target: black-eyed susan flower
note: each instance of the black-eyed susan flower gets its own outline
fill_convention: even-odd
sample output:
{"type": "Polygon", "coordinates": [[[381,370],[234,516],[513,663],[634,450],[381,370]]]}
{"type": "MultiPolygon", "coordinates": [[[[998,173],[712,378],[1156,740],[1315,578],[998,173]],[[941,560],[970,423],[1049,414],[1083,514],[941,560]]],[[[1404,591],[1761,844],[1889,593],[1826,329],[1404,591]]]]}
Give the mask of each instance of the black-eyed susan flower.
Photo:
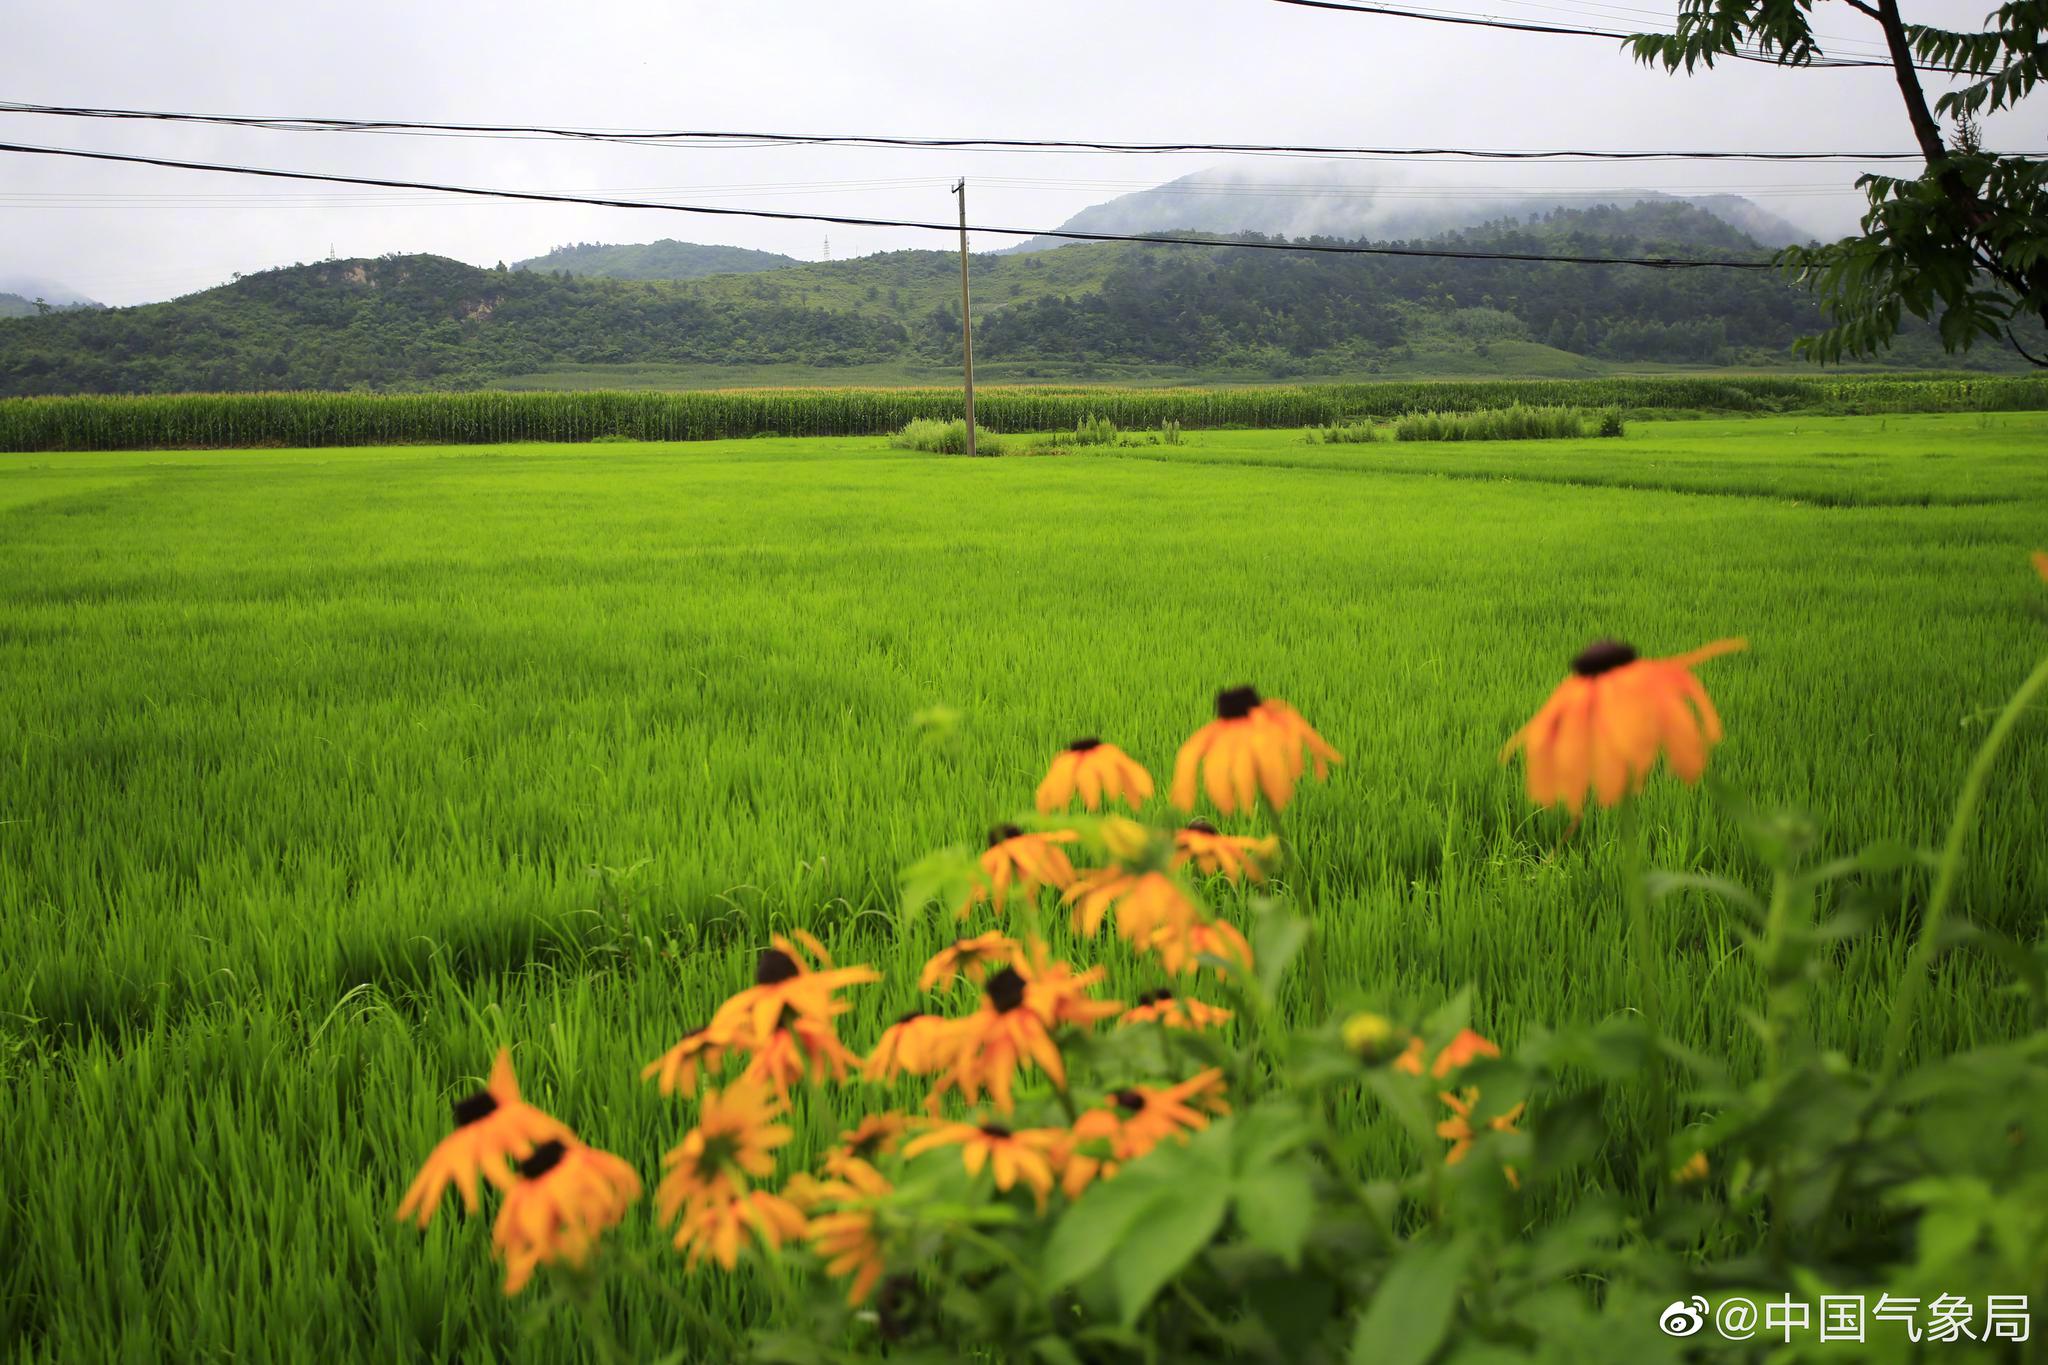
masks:
{"type": "Polygon", "coordinates": [[[1071,1128],[1076,1139],[1102,1141],[1117,1161],[1131,1161],[1148,1153],[1161,1142],[1207,1127],[1212,1115],[1229,1112],[1223,1096],[1223,1076],[1219,1069],[1212,1068],[1173,1086],[1130,1086],[1111,1093],[1102,1105],[1081,1113],[1071,1128]]]}
{"type": "MultiPolygon", "coordinates": [[[[1440,1050],[1429,1068],[1430,1075],[1439,1080],[1483,1058],[1497,1058],[1501,1055],[1498,1046],[1469,1027],[1462,1029],[1440,1050]]],[[[1423,1076],[1425,1048],[1422,1038],[1411,1038],[1406,1050],[1394,1063],[1394,1069],[1416,1076],[1423,1076]]]]}
{"type": "Polygon", "coordinates": [[[1057,756],[1035,794],[1036,809],[1045,814],[1066,806],[1078,792],[1086,809],[1092,812],[1120,799],[1135,810],[1154,794],[1154,782],[1147,771],[1116,746],[1092,737],[1076,740],[1057,756]]]}
{"type": "Polygon", "coordinates": [[[2048,582],[2048,551],[2037,550],[2031,553],[2032,563],[2038,574],[2044,582],[2048,582]]]}
{"type": "Polygon", "coordinates": [[[802,1239],[808,1221],[796,1206],[778,1193],[757,1189],[742,1193],[726,1192],[691,1201],[679,1221],[674,1240],[676,1248],[686,1254],[686,1268],[693,1271],[707,1256],[729,1271],[735,1268],[740,1253],[750,1241],[772,1250],[779,1250],[785,1243],[802,1239]]]}
{"type": "Polygon", "coordinates": [[[1047,1155],[1062,1192],[1069,1200],[1079,1198],[1092,1183],[1113,1178],[1120,1170],[1120,1163],[1107,1155],[1108,1143],[1100,1139],[1085,1138],[1069,1128],[1057,1143],[1048,1148],[1047,1155]]]}
{"type": "Polygon", "coordinates": [[[743,1077],[721,1091],[707,1091],[701,1099],[697,1126],[662,1158],[666,1171],[657,1189],[657,1205],[664,1221],[671,1220],[689,1201],[728,1196],[745,1189],[749,1179],[764,1179],[774,1174],[776,1149],[791,1141],[792,1129],[776,1121],[784,1109],[784,1101],[761,1079],[743,1077]]]}
{"type": "Polygon", "coordinates": [[[1222,834],[1208,821],[1196,819],[1190,821],[1175,833],[1172,866],[1177,869],[1192,864],[1205,875],[1222,875],[1232,881],[1263,882],[1265,867],[1278,860],[1280,842],[1276,836],[1255,837],[1222,834]]]}
{"type": "Polygon", "coordinates": [[[1007,906],[1012,891],[1028,900],[1043,886],[1061,891],[1073,882],[1076,873],[1060,844],[1074,842],[1079,836],[1069,830],[1026,831],[1015,825],[1003,825],[992,830],[978,864],[988,883],[977,887],[958,913],[964,918],[976,904],[987,899],[999,911],[1007,906]]]}
{"type": "Polygon", "coordinates": [[[540,1264],[560,1264],[582,1269],[602,1232],[618,1224],[641,1192],[641,1180],[629,1164],[613,1155],[573,1141],[549,1140],[538,1145],[519,1167],[520,1178],[508,1191],[493,1230],[493,1244],[508,1268],[504,1291],[509,1296],[522,1291],[540,1264]]]}
{"type": "Polygon", "coordinates": [[[1689,784],[1704,773],[1710,748],[1722,739],[1722,726],[1710,698],[1691,670],[1704,661],[1746,648],[1744,639],[1723,639],[1669,659],[1641,659],[1631,645],[1611,640],[1596,641],[1573,659],[1571,676],[1561,683],[1534,717],[1508,741],[1500,756],[1504,763],[1519,750],[1524,756],[1529,797],[1542,806],[1563,805],[1575,819],[1582,813],[1589,790],[1601,807],[1610,807],[1641,789],[1661,753],[1671,771],[1689,784]]]}
{"type": "Polygon", "coordinates": [[[892,1082],[900,1075],[927,1075],[942,1069],[952,1058],[953,1020],[914,1010],[901,1016],[886,1028],[861,1065],[861,1075],[868,1081],[881,1084],[892,1082]]]}
{"type": "Polygon", "coordinates": [[[1007,1191],[1019,1182],[1031,1190],[1041,1209],[1055,1181],[1049,1154],[1058,1149],[1065,1136],[1060,1130],[1044,1129],[1014,1131],[1003,1125],[956,1122],[940,1125],[910,1141],[903,1150],[907,1159],[942,1146],[959,1146],[967,1175],[976,1177],[987,1164],[999,1190],[1007,1191]]]}
{"type": "Polygon", "coordinates": [[[1191,998],[1176,995],[1172,990],[1162,988],[1145,993],[1118,1019],[1118,1027],[1151,1022],[1166,1028],[1195,1031],[1225,1026],[1232,1017],[1232,1011],[1191,998]]]}
{"type": "MultiPolygon", "coordinates": [[[[1478,1135],[1470,1121],[1473,1108],[1478,1101],[1480,1093],[1477,1088],[1467,1087],[1461,1095],[1446,1091],[1438,1097],[1453,1111],[1452,1116],[1437,1124],[1437,1134],[1453,1144],[1444,1157],[1447,1165],[1457,1164],[1467,1156],[1478,1135]]],[[[1494,1131],[1511,1132],[1525,1109],[1525,1104],[1517,1104],[1512,1109],[1489,1120],[1485,1126],[1494,1131]]],[[[1510,1166],[1502,1168],[1510,1184],[1519,1189],[1518,1172],[1510,1166]]]]}
{"type": "Polygon", "coordinates": [[[826,1153],[826,1168],[828,1173],[839,1174],[834,1165],[835,1158],[857,1161],[871,1167],[875,1160],[899,1147],[909,1133],[910,1123],[906,1117],[892,1113],[866,1115],[855,1127],[840,1134],[838,1143],[826,1153]]]}
{"type": "Polygon", "coordinates": [[[813,1200],[805,1236],[823,1262],[826,1274],[835,1278],[851,1278],[847,1298],[849,1306],[859,1306],[868,1296],[887,1265],[878,1229],[878,1205],[893,1193],[892,1185],[869,1168],[863,1167],[858,1181],[834,1180],[819,1183],[810,1193],[813,1200]]]}
{"type": "Polygon", "coordinates": [[[765,1039],[775,1031],[785,1009],[813,1019],[828,1020],[848,1008],[836,992],[852,985],[880,980],[878,972],[868,966],[834,967],[826,950],[813,936],[799,932],[793,939],[777,936],[757,960],[754,985],[729,998],[714,1015],[708,1030],[715,1037],[744,1043],[747,1039],[765,1039]]]}
{"type": "Polygon", "coordinates": [[[1319,780],[1326,778],[1329,764],[1342,762],[1342,758],[1287,702],[1261,698],[1256,689],[1248,686],[1219,691],[1216,698],[1216,719],[1203,726],[1179,749],[1169,798],[1178,809],[1192,810],[1196,802],[1198,781],[1218,810],[1226,814],[1253,809],[1261,793],[1275,811],[1285,809],[1305,768],[1305,750],[1319,780]]]}
{"type": "Polygon", "coordinates": [[[715,1071],[722,1065],[729,1040],[716,1037],[708,1026],[687,1031],[676,1044],[659,1058],[644,1067],[641,1073],[642,1080],[656,1079],[660,1093],[666,1096],[680,1091],[685,1094],[694,1093],[700,1074],[715,1071]]]}
{"type": "Polygon", "coordinates": [[[1019,948],[1015,941],[996,930],[969,938],[961,938],[932,956],[923,967],[918,980],[919,989],[928,992],[940,985],[962,978],[978,984],[983,980],[991,964],[999,966],[1012,962],[1019,948]]]}
{"type": "Polygon", "coordinates": [[[807,1076],[820,1083],[828,1077],[842,1083],[850,1070],[859,1068],[861,1061],[840,1042],[832,1019],[809,1017],[786,1007],[775,1028],[766,1038],[757,1039],[744,1034],[736,1037],[733,1045],[749,1053],[749,1063],[742,1076],[765,1080],[785,1096],[792,1085],[807,1076]]]}
{"type": "Polygon", "coordinates": [[[454,1103],[454,1130],[437,1144],[407,1189],[395,1216],[401,1221],[413,1216],[421,1228],[427,1227],[448,1185],[455,1184],[469,1213],[477,1212],[479,1175],[501,1189],[510,1188],[516,1179],[510,1163],[529,1157],[541,1142],[575,1142],[570,1128],[522,1100],[507,1050],[498,1051],[486,1087],[454,1103]]]}
{"type": "Polygon", "coordinates": [[[1026,979],[1013,967],[1006,967],[988,978],[980,1010],[948,1025],[948,1042],[952,1060],[927,1100],[935,1111],[943,1094],[957,1088],[970,1104],[986,1093],[1002,1113],[1013,1111],[1013,1079],[1018,1070],[1036,1063],[1059,1086],[1065,1086],[1065,1070],[1060,1051],[1050,1035],[1046,1021],[1026,1003],[1026,979]]]}
{"type": "Polygon", "coordinates": [[[1241,933],[1227,921],[1218,919],[1179,925],[1164,925],[1154,931],[1144,945],[1156,954],[1164,969],[1170,974],[1178,976],[1207,964],[1220,976],[1229,976],[1232,966],[1249,972],[1253,966],[1252,949],[1241,933]]]}
{"type": "Polygon", "coordinates": [[[1087,937],[1094,937],[1106,916],[1114,910],[1117,933],[1133,943],[1142,944],[1161,927],[1188,925],[1201,919],[1198,908],[1173,876],[1155,870],[1129,871],[1113,866],[1090,871],[1068,888],[1062,900],[1073,907],[1075,930],[1087,937]]]}
{"type": "Polygon", "coordinates": [[[1049,1027],[1072,1026],[1084,1028],[1122,1012],[1121,1002],[1093,998],[1088,992],[1106,977],[1106,969],[1099,965],[1078,972],[1067,962],[1053,958],[1047,945],[1041,940],[1032,941],[1013,965],[1024,982],[1024,1005],[1049,1027]]]}

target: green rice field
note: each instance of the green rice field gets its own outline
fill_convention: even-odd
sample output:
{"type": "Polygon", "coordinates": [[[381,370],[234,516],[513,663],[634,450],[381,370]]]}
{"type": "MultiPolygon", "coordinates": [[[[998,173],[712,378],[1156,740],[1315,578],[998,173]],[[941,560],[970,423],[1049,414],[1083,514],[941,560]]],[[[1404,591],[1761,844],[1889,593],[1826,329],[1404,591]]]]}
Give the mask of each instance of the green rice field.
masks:
{"type": "MultiPolygon", "coordinates": [[[[443,1212],[424,1237],[391,1217],[409,1177],[505,1042],[530,1097],[652,1178],[689,1114],[637,1072],[743,983],[768,933],[801,927],[885,973],[841,1023],[856,1051],[916,1000],[917,967],[951,936],[949,919],[898,915],[901,871],[1024,810],[1049,758],[1078,734],[1114,739],[1162,779],[1219,688],[1247,682],[1296,705],[1347,761],[1287,811],[1304,866],[1285,889],[1319,924],[1334,999],[1423,1009],[1470,985],[1477,1028],[1498,1039],[1636,1008],[1614,821],[1535,812],[1498,752],[1591,638],[1616,635],[1660,655],[1740,634],[1751,648],[1700,670],[1728,726],[1713,772],[1763,807],[1806,811],[1836,853],[1883,839],[1936,844],[1985,725],[2048,645],[2048,595],[2026,555],[2048,544],[2048,412],[1636,420],[1621,440],[1307,445],[1300,430],[1190,432],[1183,443],[973,461],[890,449],[882,436],[606,444],[473,444],[0,455],[0,1225],[0,1359],[23,1362],[596,1360],[572,1318],[501,1296],[485,1223],[443,1212]],[[960,717],[944,734],[912,722],[938,706],[960,717]]],[[[2048,725],[2029,717],[1999,767],[1960,887],[1959,912],[2031,936],[2048,897],[2048,725]]],[[[645,1204],[617,1239],[651,1274],[611,1281],[600,1309],[635,1360],[719,1358],[684,1322],[683,1303],[758,1322],[771,1302],[756,1273],[686,1275],[645,1204]]],[[[1762,991],[1728,921],[1703,897],[1662,902],[1661,992],[1676,1033],[1754,1063],[1743,1015],[1762,991]]],[[[1810,1001],[1816,1036],[1857,1058],[1881,1050],[1923,882],[1867,936],[1844,941],[1810,1001]]],[[[1708,793],[1657,777],[1639,807],[1655,865],[1756,880],[1760,867],[1708,793]]],[[[1942,958],[1919,1049],[2017,1034],[2024,1009],[1981,958],[1942,958]]],[[[859,1088],[796,1098],[799,1158],[859,1114],[859,1088]]],[[[1362,1098],[1345,1115],[1391,1163],[1408,1139],[1362,1098]]],[[[1111,994],[1128,1000],[1154,969],[1111,952],[1111,994]]],[[[1619,1130],[1646,1125],[1642,1097],[1617,1097],[1606,1118],[1619,1130]]]]}

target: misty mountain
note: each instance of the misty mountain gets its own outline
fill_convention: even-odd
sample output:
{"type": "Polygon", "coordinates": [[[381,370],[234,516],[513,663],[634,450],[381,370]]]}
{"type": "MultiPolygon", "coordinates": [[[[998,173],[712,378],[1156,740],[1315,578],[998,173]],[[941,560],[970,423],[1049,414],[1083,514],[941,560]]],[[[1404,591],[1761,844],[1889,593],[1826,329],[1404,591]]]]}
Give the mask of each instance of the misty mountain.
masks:
{"type": "Polygon", "coordinates": [[[544,255],[515,262],[514,270],[559,271],[574,275],[627,280],[682,280],[729,273],[749,273],[803,264],[795,258],[777,253],[722,245],[706,245],[664,239],[644,244],[579,243],[560,247],[544,255]]]}
{"type": "Polygon", "coordinates": [[[104,306],[88,300],[77,300],[57,302],[40,295],[29,297],[10,292],[0,292],[0,318],[35,317],[43,311],[36,307],[36,297],[42,297],[45,305],[54,310],[87,309],[97,309],[104,306]]]}
{"type": "Polygon", "coordinates": [[[39,297],[52,306],[73,306],[100,307],[97,302],[58,281],[25,273],[0,270],[0,316],[23,316],[9,300],[18,300],[19,305],[27,306],[27,314],[35,313],[31,303],[39,297]]]}
{"type": "MultiPolygon", "coordinates": [[[[1337,161],[1286,161],[1276,167],[1214,168],[1087,207],[1060,225],[1063,230],[1109,233],[1198,232],[1224,234],[1247,232],[1295,238],[1417,240],[1504,219],[1525,219],[1561,209],[1582,209],[1594,204],[1693,203],[1768,248],[1806,241],[1815,235],[1739,196],[1722,194],[1689,198],[1656,191],[1607,192],[1483,189],[1423,182],[1377,167],[1337,161]]],[[[1016,252],[1040,251],[1069,244],[1057,238],[1040,236],[1007,249],[1016,252]]]]}

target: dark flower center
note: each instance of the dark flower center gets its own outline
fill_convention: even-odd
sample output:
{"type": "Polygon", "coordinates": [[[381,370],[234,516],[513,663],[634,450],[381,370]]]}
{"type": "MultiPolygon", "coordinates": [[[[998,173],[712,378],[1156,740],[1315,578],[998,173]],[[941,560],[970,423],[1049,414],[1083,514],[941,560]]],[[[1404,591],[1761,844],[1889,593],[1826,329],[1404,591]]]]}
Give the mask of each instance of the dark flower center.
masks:
{"type": "Polygon", "coordinates": [[[1113,1093],[1112,1097],[1117,1105],[1125,1110],[1134,1112],[1145,1108],[1145,1099],[1143,1095],[1134,1089],[1124,1089],[1113,1093]]]}
{"type": "Polygon", "coordinates": [[[454,1103],[453,1110],[456,1128],[465,1127],[486,1117],[500,1108],[496,1097],[486,1089],[472,1094],[454,1103]]]}
{"type": "Polygon", "coordinates": [[[981,1125],[980,1132],[985,1136],[998,1140],[1011,1138],[1012,1130],[1008,1127],[996,1124],[981,1125]]]}
{"type": "Polygon", "coordinates": [[[1102,741],[1094,736],[1073,740],[1068,746],[1068,751],[1079,753],[1090,751],[1101,746],[1102,741]]]}
{"type": "Polygon", "coordinates": [[[762,952],[757,962],[755,978],[757,985],[767,986],[777,984],[794,978],[802,973],[798,965],[788,954],[778,949],[770,949],[762,952]]]}
{"type": "Polygon", "coordinates": [[[920,1315],[919,1286],[915,1278],[907,1274],[894,1274],[883,1279],[876,1297],[879,1333],[886,1342],[903,1341],[917,1324],[920,1315]]]}
{"type": "Polygon", "coordinates": [[[1219,833],[1217,829],[1212,823],[1198,818],[1188,822],[1183,828],[1187,831],[1213,836],[1219,833]]]}
{"type": "Polygon", "coordinates": [[[926,1017],[925,1012],[913,1009],[901,1015],[895,1022],[895,1026],[900,1026],[921,1018],[926,1017]]]}
{"type": "Polygon", "coordinates": [[[1582,677],[1595,677],[1636,661],[1639,655],[1632,646],[1618,640],[1602,639],[1591,644],[1572,660],[1571,667],[1574,673],[1582,677]]]}
{"type": "Polygon", "coordinates": [[[995,1005],[998,1011],[1007,1013],[1022,1005],[1025,993],[1025,981],[1013,968],[1005,967],[991,976],[985,986],[986,995],[995,1005]]]}
{"type": "Polygon", "coordinates": [[[1173,992],[1169,989],[1162,988],[1147,992],[1137,998],[1137,1006],[1148,1006],[1173,999],[1173,992]]]}
{"type": "Polygon", "coordinates": [[[1260,703],[1261,699],[1256,689],[1248,685],[1217,692],[1215,708],[1218,719],[1229,720],[1244,719],[1260,703]]]}
{"type": "Polygon", "coordinates": [[[1010,839],[1020,837],[1024,832],[1020,827],[1013,824],[1005,824],[992,828],[988,834],[987,845],[993,847],[1010,839]]]}
{"type": "Polygon", "coordinates": [[[529,1157],[521,1163],[519,1169],[522,1176],[529,1180],[541,1177],[556,1167],[567,1153],[564,1144],[557,1140],[550,1140],[537,1146],[529,1157]]]}

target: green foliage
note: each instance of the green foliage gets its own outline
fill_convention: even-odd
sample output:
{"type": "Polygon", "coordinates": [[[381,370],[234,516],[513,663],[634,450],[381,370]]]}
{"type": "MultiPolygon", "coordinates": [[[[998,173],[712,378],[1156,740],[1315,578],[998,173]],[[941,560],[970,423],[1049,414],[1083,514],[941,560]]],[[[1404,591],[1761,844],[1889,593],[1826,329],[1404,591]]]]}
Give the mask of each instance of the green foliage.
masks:
{"type": "Polygon", "coordinates": [[[580,243],[559,247],[541,256],[515,262],[511,269],[626,280],[681,280],[721,274],[740,274],[794,267],[803,263],[784,254],[720,245],[707,245],[663,239],[648,243],[624,244],[580,243]]]}
{"type": "MultiPolygon", "coordinates": [[[[1789,272],[1819,295],[1829,326],[1799,341],[1800,351],[1821,361],[1880,353],[1894,343],[1906,316],[1935,321],[1942,345],[1951,352],[1967,351],[1977,340],[2004,337],[2015,351],[2037,365],[2048,365],[2048,161],[1987,153],[1977,144],[1976,114],[2016,107],[2048,70],[2048,0],[2010,0],[1990,15],[1985,29],[1969,32],[1906,23],[1890,0],[1879,6],[1853,5],[1878,23],[1894,67],[1906,118],[1924,159],[1923,173],[1914,179],[1868,174],[1858,180],[1870,203],[1858,235],[1825,245],[1788,247],[1777,257],[1789,272]],[[1959,74],[1967,82],[1928,105],[1915,61],[1959,74]],[[1954,137],[1944,140],[1936,115],[1956,119],[1954,137]]],[[[1823,56],[1804,0],[1681,0],[1674,33],[1636,35],[1629,43],[1638,61],[1689,72],[1738,55],[1759,55],[1786,65],[1806,65],[1823,56]]]]}
{"type": "Polygon", "coordinates": [[[1119,432],[1115,423],[1092,412],[1078,423],[1072,435],[1061,435],[1062,443],[1074,446],[1101,446],[1118,444],[1119,432]]]}
{"type": "MultiPolygon", "coordinates": [[[[911,420],[889,438],[890,447],[933,453],[963,455],[968,452],[967,427],[964,418],[948,421],[920,418],[911,420]]],[[[1000,436],[977,423],[975,430],[975,453],[990,456],[1004,454],[1005,443],[1000,436]]]]}

